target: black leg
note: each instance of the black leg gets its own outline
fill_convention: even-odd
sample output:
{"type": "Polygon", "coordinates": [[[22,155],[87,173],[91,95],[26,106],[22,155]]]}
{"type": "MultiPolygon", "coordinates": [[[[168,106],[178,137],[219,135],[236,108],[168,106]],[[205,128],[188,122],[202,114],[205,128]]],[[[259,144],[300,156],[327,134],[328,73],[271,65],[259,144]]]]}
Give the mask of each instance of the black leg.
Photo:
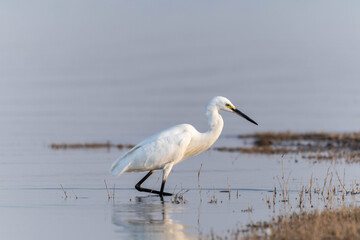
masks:
{"type": "Polygon", "coordinates": [[[166,180],[163,180],[162,183],[159,195],[162,196],[172,196],[173,194],[162,191],[164,190],[166,180]]]}
{"type": "Polygon", "coordinates": [[[166,181],[164,179],[162,182],[160,192],[162,196],[163,192],[165,184],[166,181]]]}
{"type": "Polygon", "coordinates": [[[141,184],[149,177],[153,174],[155,170],[150,170],[152,171],[149,171],[147,175],[142,178],[135,186],[135,188],[139,191],[141,191],[142,187],[141,189],[141,184]]]}
{"type": "Polygon", "coordinates": [[[163,192],[164,187],[165,185],[165,181],[162,182],[161,188],[160,192],[158,191],[145,188],[142,188],[141,185],[147,178],[153,174],[155,170],[150,170],[148,174],[141,179],[135,186],[135,188],[139,191],[152,193],[160,195],[161,197],[164,196],[169,196],[173,195],[171,193],[163,192]]]}

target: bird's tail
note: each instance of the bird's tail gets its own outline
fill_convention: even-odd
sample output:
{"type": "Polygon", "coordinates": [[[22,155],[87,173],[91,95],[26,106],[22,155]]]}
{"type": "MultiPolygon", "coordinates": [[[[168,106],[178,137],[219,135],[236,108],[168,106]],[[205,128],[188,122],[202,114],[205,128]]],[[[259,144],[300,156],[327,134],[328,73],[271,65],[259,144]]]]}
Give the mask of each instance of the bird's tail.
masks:
{"type": "Polygon", "coordinates": [[[128,168],[130,164],[126,159],[123,159],[119,158],[119,159],[115,161],[112,165],[110,169],[110,173],[115,176],[118,176],[125,172],[128,168]]]}

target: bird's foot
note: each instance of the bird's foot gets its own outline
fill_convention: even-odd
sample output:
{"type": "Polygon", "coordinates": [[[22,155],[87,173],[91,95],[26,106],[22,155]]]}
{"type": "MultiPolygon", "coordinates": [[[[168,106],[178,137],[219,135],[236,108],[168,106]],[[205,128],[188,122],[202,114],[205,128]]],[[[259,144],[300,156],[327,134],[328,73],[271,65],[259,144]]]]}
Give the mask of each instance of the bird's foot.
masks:
{"type": "Polygon", "coordinates": [[[172,196],[173,194],[165,192],[164,192],[161,194],[159,195],[166,196],[172,196]]]}
{"type": "Polygon", "coordinates": [[[172,196],[173,194],[165,192],[162,192],[155,190],[145,188],[141,188],[143,187],[136,185],[138,186],[135,186],[136,189],[141,192],[146,192],[160,195],[161,196],[172,196]]]}

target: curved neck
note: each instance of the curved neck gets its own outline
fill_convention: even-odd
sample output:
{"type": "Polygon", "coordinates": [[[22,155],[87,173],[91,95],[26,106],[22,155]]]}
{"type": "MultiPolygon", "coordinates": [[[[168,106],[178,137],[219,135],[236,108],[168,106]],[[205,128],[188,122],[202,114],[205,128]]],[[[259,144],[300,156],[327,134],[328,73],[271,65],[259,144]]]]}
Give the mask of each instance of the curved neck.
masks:
{"type": "Polygon", "coordinates": [[[217,140],[221,133],[223,128],[224,123],[223,120],[216,107],[210,107],[208,108],[207,109],[206,114],[208,118],[208,131],[202,134],[205,141],[207,141],[210,146],[217,140]]]}
{"type": "Polygon", "coordinates": [[[208,107],[206,113],[208,120],[209,130],[203,133],[198,132],[193,136],[192,140],[192,144],[190,144],[185,155],[184,154],[184,159],[190,156],[193,156],[198,154],[202,152],[211,147],[213,144],[218,138],[221,133],[223,126],[223,120],[219,113],[218,112],[218,108],[216,107],[208,107]]]}

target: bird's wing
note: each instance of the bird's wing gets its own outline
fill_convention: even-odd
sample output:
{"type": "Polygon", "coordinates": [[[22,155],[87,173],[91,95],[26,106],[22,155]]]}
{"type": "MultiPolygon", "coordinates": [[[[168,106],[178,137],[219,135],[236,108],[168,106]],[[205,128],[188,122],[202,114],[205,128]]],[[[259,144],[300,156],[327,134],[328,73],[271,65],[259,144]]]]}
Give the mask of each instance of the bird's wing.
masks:
{"type": "Polygon", "coordinates": [[[136,145],[143,145],[149,143],[149,142],[158,140],[163,138],[170,137],[171,137],[178,134],[186,132],[192,133],[192,132],[196,131],[194,127],[188,124],[181,124],[169,128],[162,131],[145,139],[138,144],[136,145]]]}
{"type": "Polygon", "coordinates": [[[129,151],[123,155],[115,161],[113,163],[110,169],[111,174],[115,176],[118,175],[119,175],[126,171],[130,163],[131,158],[129,157],[132,155],[136,152],[137,149],[141,147],[142,146],[136,146],[134,147],[129,151]]]}
{"type": "Polygon", "coordinates": [[[192,135],[190,131],[186,131],[186,128],[181,125],[176,127],[171,128],[149,138],[144,140],[114,162],[110,170],[113,175],[119,175],[126,171],[144,171],[163,168],[166,164],[175,161],[177,161],[182,158],[191,140],[192,135]]]}

